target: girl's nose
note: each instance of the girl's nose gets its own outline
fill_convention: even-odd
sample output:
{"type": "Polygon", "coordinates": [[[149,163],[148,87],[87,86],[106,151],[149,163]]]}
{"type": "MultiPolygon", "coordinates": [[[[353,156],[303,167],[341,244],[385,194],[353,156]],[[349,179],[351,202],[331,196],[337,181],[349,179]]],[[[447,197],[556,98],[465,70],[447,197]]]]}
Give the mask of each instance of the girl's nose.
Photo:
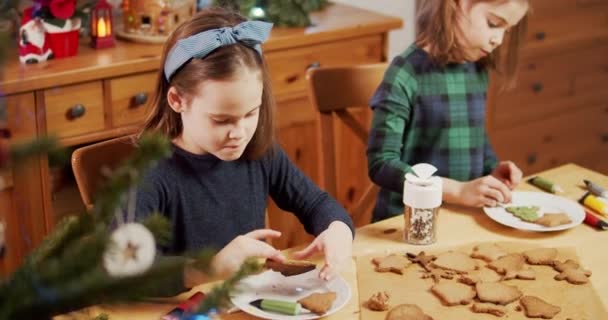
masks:
{"type": "Polygon", "coordinates": [[[229,130],[228,135],[229,139],[236,140],[240,139],[244,136],[245,132],[244,126],[239,122],[229,130]]]}
{"type": "Polygon", "coordinates": [[[504,37],[504,31],[498,31],[498,33],[494,35],[490,38],[490,43],[493,48],[495,48],[501,45],[503,41],[504,37]]]}

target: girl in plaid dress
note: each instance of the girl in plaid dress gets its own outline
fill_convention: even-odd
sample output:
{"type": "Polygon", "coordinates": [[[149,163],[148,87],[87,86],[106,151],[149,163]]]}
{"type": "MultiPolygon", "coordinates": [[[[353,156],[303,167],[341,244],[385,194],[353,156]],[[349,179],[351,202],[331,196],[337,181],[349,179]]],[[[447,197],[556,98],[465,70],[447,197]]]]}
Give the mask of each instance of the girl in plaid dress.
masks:
{"type": "Polygon", "coordinates": [[[429,163],[438,168],[437,174],[443,179],[443,201],[472,207],[489,206],[510,202],[512,189],[518,185],[522,176],[521,170],[511,161],[498,161],[488,139],[485,127],[486,96],[488,84],[488,70],[492,68],[505,78],[507,86],[512,84],[517,63],[517,50],[524,36],[529,8],[528,0],[427,0],[422,2],[417,19],[418,34],[415,42],[392,61],[370,103],[373,110],[373,117],[367,152],[369,177],[381,187],[373,216],[375,221],[403,213],[402,193],[405,174],[417,163],[429,163]]]}

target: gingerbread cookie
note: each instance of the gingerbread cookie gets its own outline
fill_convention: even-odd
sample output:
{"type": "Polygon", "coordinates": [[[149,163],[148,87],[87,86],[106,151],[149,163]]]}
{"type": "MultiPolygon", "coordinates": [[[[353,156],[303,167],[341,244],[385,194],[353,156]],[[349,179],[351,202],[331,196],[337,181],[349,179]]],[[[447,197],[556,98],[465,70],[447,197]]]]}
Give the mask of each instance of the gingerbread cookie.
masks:
{"type": "Polygon", "coordinates": [[[432,266],[443,269],[454,271],[458,273],[467,273],[476,270],[478,267],[477,262],[466,254],[459,252],[450,251],[445,253],[441,254],[432,262],[432,266]]]}
{"type": "Polygon", "coordinates": [[[411,253],[407,253],[408,258],[412,263],[416,263],[420,265],[424,270],[430,271],[430,266],[431,262],[435,260],[437,256],[431,255],[426,255],[424,251],[422,251],[415,255],[411,253]]]}
{"type": "Polygon", "coordinates": [[[288,260],[284,262],[280,262],[273,260],[267,259],[263,266],[274,271],[280,272],[283,276],[291,276],[301,274],[316,269],[316,264],[308,261],[288,260]]]}
{"type": "Polygon", "coordinates": [[[442,279],[453,279],[456,274],[456,272],[448,270],[436,268],[434,269],[429,269],[428,271],[424,272],[421,278],[425,279],[430,278],[432,278],[435,283],[439,282],[442,279]]]}
{"type": "Polygon", "coordinates": [[[534,318],[538,318],[551,319],[557,314],[561,311],[561,307],[552,305],[537,297],[533,296],[525,296],[520,299],[520,304],[522,305],[524,312],[527,317],[534,318]]]}
{"type": "Polygon", "coordinates": [[[513,253],[514,254],[509,254],[502,257],[489,263],[487,266],[489,268],[504,276],[503,279],[512,279],[517,277],[518,272],[522,270],[524,266],[525,262],[525,258],[521,254],[513,253]]]}
{"type": "Polygon", "coordinates": [[[588,277],[591,276],[591,271],[583,269],[579,267],[580,268],[567,268],[553,278],[557,280],[565,280],[572,284],[584,284],[588,282],[588,277]]]}
{"type": "Polygon", "coordinates": [[[382,258],[375,258],[372,260],[376,267],[376,272],[391,272],[399,274],[403,274],[404,269],[410,265],[411,263],[406,256],[398,254],[392,254],[382,258]]]}
{"type": "Polygon", "coordinates": [[[536,274],[534,270],[530,268],[524,268],[516,273],[515,277],[518,279],[525,280],[535,280],[536,278],[536,274]]]}
{"type": "Polygon", "coordinates": [[[569,269],[571,268],[576,269],[580,268],[580,265],[576,261],[569,259],[563,262],[561,262],[556,260],[553,264],[554,269],[559,272],[563,272],[564,270],[569,269]]]}
{"type": "Polygon", "coordinates": [[[561,225],[568,224],[572,222],[570,218],[567,214],[563,213],[555,213],[553,214],[545,214],[540,218],[534,221],[535,224],[544,225],[542,226],[549,227],[555,227],[561,225]]]}
{"type": "Polygon", "coordinates": [[[548,265],[552,266],[557,256],[557,249],[553,248],[540,248],[524,251],[523,254],[529,264],[538,265],[548,265]]]}
{"type": "Polygon", "coordinates": [[[336,298],[336,292],[327,292],[325,293],[313,293],[297,301],[299,303],[305,308],[316,314],[322,315],[328,311],[332,306],[336,298]]]}
{"type": "Polygon", "coordinates": [[[502,305],[506,305],[518,299],[522,296],[522,293],[517,287],[508,285],[499,282],[489,283],[485,283],[481,282],[476,284],[475,288],[476,290],[478,299],[483,302],[488,302],[502,305]]]}
{"type": "Polygon", "coordinates": [[[383,291],[382,292],[378,292],[374,294],[369,298],[367,302],[367,306],[370,310],[375,311],[385,311],[389,309],[389,301],[390,297],[387,292],[383,291]]]}
{"type": "Polygon", "coordinates": [[[485,243],[474,247],[472,252],[471,257],[481,259],[485,261],[490,262],[508,254],[506,251],[499,246],[493,243],[485,243]]]}
{"type": "Polygon", "coordinates": [[[486,313],[494,315],[498,317],[501,317],[505,315],[507,311],[504,307],[491,303],[474,303],[471,308],[472,311],[476,313],[486,313]]]}
{"type": "Polygon", "coordinates": [[[396,306],[389,311],[385,319],[386,320],[433,320],[433,318],[425,314],[421,308],[416,305],[408,304],[402,304],[396,306]]]}
{"type": "Polygon", "coordinates": [[[474,285],[479,282],[496,282],[501,281],[502,277],[494,271],[487,268],[480,268],[480,269],[467,274],[462,274],[458,279],[459,282],[470,285],[474,285]]]}
{"type": "Polygon", "coordinates": [[[430,289],[445,305],[450,306],[458,305],[460,304],[465,305],[470,303],[476,294],[472,287],[466,285],[461,283],[455,282],[448,282],[444,281],[436,284],[430,289]]]}

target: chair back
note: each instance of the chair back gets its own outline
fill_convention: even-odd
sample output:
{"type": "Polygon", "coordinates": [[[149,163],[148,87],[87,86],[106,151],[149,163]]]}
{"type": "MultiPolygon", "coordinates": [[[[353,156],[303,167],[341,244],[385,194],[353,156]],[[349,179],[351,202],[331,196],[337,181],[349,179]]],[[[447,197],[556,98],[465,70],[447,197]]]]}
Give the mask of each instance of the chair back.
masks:
{"type": "MultiPolygon", "coordinates": [[[[364,174],[354,171],[352,175],[364,176],[354,182],[359,185],[340,187],[341,191],[345,192],[344,196],[338,195],[338,171],[337,160],[344,166],[349,167],[349,155],[344,156],[338,149],[345,150],[354,148],[356,142],[350,140],[355,139],[359,140],[359,150],[356,156],[365,157],[365,147],[367,143],[369,131],[369,121],[371,113],[369,109],[369,100],[382,81],[384,73],[388,66],[386,63],[341,67],[324,67],[308,69],[307,75],[309,94],[313,107],[318,111],[320,133],[318,134],[319,158],[319,164],[321,171],[321,187],[341,202],[350,213],[356,226],[360,226],[371,223],[372,209],[379,188],[368,179],[366,168],[356,168],[357,171],[363,170],[364,174]],[[351,135],[344,135],[336,123],[339,120],[350,131],[351,135]],[[365,185],[361,185],[361,180],[365,180],[365,185]]],[[[360,162],[366,164],[366,159],[360,162]]]]}
{"type": "Polygon", "coordinates": [[[71,162],[74,175],[82,199],[88,211],[92,209],[94,201],[94,195],[98,189],[106,179],[105,170],[113,170],[122,164],[132,153],[136,148],[134,135],[129,135],[96,143],[78,148],[73,152],[71,162]]]}

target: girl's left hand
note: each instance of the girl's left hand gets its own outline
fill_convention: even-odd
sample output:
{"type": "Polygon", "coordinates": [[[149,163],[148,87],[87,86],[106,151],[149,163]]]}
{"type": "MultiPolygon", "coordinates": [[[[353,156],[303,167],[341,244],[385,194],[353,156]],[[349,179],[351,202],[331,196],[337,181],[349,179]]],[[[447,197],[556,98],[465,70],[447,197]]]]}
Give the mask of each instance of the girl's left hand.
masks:
{"type": "Polygon", "coordinates": [[[501,181],[506,184],[509,189],[513,190],[521,181],[523,173],[512,161],[501,161],[496,167],[493,171],[491,175],[495,177],[501,181]]]}
{"type": "Polygon", "coordinates": [[[319,272],[319,278],[326,280],[331,280],[343,268],[352,256],[352,248],[353,236],[350,228],[344,223],[340,221],[334,221],[329,225],[327,229],[317,236],[315,240],[308,246],[304,249],[293,254],[294,259],[305,259],[318,252],[323,252],[325,259],[325,264],[319,272]]]}

